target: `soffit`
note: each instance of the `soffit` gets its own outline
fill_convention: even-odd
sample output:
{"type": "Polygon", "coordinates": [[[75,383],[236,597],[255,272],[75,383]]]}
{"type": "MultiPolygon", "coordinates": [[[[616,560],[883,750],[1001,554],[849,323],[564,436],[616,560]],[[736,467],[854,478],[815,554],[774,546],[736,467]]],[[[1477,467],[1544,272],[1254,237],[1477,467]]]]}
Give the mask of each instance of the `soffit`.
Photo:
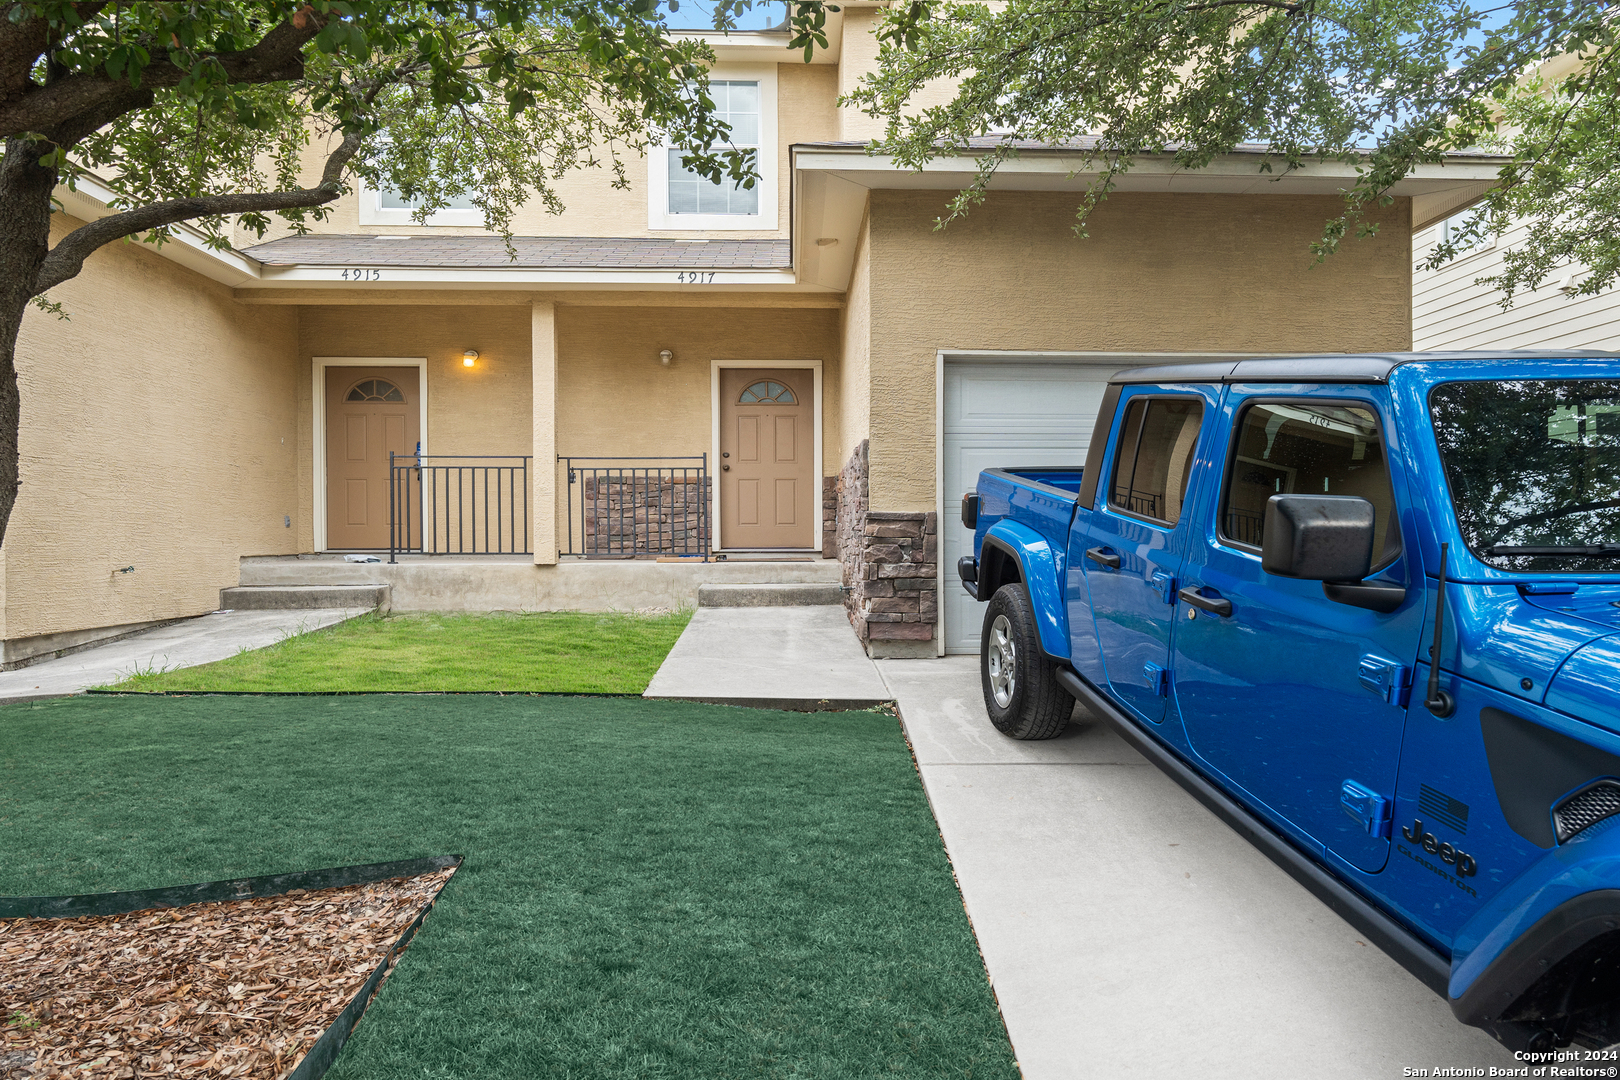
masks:
{"type": "MultiPolygon", "coordinates": [[[[800,281],[842,291],[847,287],[867,195],[872,190],[961,190],[975,182],[980,158],[974,151],[989,151],[1002,140],[987,138],[970,140],[968,153],[937,158],[916,170],[896,163],[890,155],[868,154],[864,143],[845,142],[796,144],[791,148],[795,197],[794,258],[800,281]]],[[[1358,178],[1354,165],[1340,162],[1311,163],[1291,171],[1272,161],[1273,171],[1264,173],[1267,147],[1248,143],[1198,169],[1181,168],[1169,154],[1139,158],[1116,182],[1117,191],[1262,195],[1337,195],[1352,187],[1358,178]]],[[[1499,170],[1509,159],[1481,153],[1450,153],[1440,164],[1420,165],[1388,193],[1411,199],[1414,231],[1478,202],[1498,181],[1499,170]]],[[[989,186],[994,191],[1061,191],[1081,195],[1098,176],[1094,139],[1062,145],[1016,142],[1019,155],[1001,164],[989,186]]]]}

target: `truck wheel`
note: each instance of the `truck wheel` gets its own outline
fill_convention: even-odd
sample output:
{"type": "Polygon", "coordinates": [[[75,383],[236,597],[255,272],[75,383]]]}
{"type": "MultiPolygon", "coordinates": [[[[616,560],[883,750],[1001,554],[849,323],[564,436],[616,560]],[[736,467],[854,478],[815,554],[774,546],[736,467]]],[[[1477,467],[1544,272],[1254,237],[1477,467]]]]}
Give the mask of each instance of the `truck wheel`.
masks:
{"type": "Polygon", "coordinates": [[[993,725],[999,732],[1019,740],[1051,739],[1062,732],[1072,712],[1075,700],[1056,682],[1056,665],[1040,649],[1032,608],[1023,584],[1002,585],[988,603],[981,638],[981,679],[986,707],[993,725]]]}

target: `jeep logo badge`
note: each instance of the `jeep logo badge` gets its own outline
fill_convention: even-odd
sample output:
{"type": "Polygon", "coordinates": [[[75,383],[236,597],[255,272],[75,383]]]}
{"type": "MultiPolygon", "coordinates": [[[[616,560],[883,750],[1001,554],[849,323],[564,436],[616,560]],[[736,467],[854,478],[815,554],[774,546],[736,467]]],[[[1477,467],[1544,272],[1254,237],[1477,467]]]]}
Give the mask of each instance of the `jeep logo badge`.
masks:
{"type": "Polygon", "coordinates": [[[1437,855],[1443,862],[1455,866],[1458,878],[1477,875],[1477,861],[1470,855],[1466,854],[1448,842],[1439,842],[1433,833],[1424,832],[1422,819],[1415,819],[1412,826],[1402,828],[1401,833],[1409,841],[1422,847],[1427,853],[1437,855]]]}

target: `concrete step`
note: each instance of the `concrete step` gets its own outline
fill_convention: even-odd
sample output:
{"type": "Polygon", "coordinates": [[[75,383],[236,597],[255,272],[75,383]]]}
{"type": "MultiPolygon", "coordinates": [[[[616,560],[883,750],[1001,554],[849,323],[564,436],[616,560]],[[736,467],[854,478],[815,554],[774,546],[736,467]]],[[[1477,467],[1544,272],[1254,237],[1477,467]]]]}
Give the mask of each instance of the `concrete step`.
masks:
{"type": "Polygon", "coordinates": [[[372,609],[389,610],[391,605],[391,585],[384,583],[378,584],[300,585],[257,585],[230,587],[221,590],[221,610],[342,609],[372,609]]]}
{"type": "Polygon", "coordinates": [[[701,584],[698,590],[699,607],[787,607],[843,605],[842,586],[836,583],[796,583],[769,583],[701,584]]]}

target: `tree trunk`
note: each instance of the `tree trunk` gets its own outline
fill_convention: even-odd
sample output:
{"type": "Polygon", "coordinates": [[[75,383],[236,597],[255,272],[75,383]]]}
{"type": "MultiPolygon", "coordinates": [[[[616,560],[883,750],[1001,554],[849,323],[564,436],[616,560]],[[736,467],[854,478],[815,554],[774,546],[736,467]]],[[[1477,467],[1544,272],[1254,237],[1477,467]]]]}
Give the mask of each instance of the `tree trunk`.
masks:
{"type": "Polygon", "coordinates": [[[15,355],[21,323],[30,303],[39,269],[48,251],[52,194],[57,180],[56,171],[39,166],[39,159],[51,149],[48,145],[25,139],[10,139],[0,160],[0,545],[5,537],[18,492],[20,404],[15,355]]]}

